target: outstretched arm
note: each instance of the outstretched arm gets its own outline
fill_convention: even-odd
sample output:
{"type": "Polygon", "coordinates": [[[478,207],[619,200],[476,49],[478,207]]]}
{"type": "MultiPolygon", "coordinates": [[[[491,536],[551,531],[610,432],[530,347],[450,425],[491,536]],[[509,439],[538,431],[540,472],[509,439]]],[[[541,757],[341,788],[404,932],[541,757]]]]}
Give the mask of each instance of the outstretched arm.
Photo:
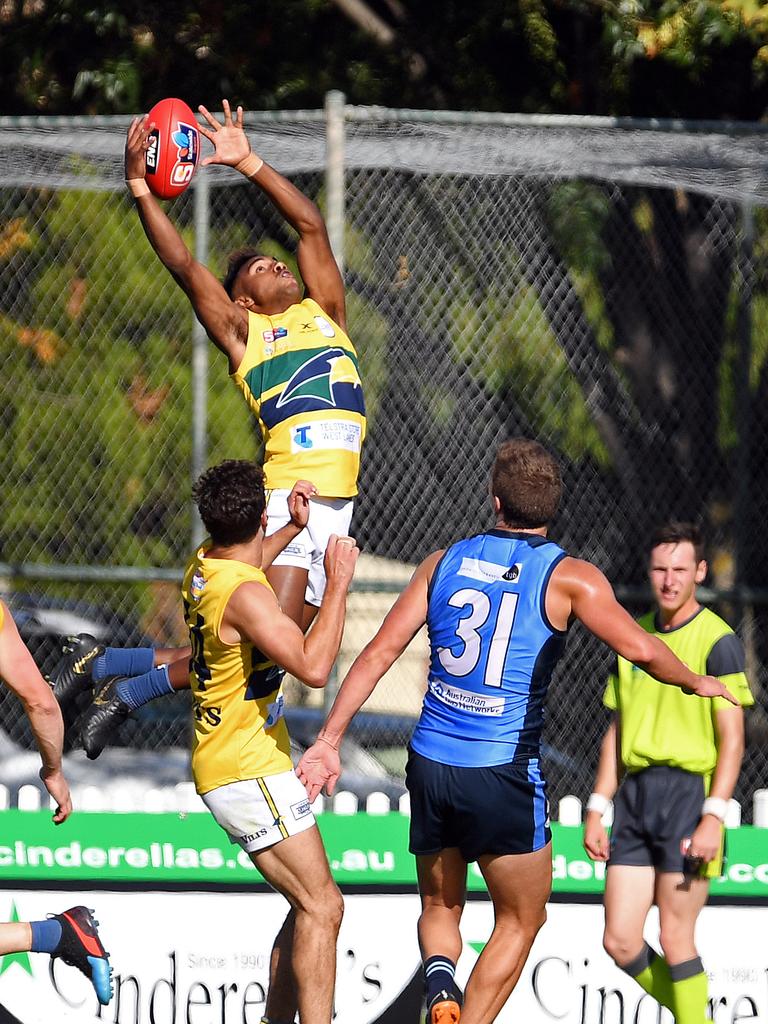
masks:
{"type": "Polygon", "coordinates": [[[201,126],[200,130],[215,147],[215,155],[202,160],[203,164],[224,164],[237,167],[267,196],[287,222],[295,229],[299,236],[297,255],[299,270],[309,297],[315,300],[333,320],[346,330],[346,313],[343,281],[332,251],[323,217],[315,204],[280,173],[251,152],[249,143],[243,128],[243,109],[238,106],[234,122],[228,100],[224,99],[222,103],[224,114],[223,126],[202,104],[198,109],[209,125],[208,129],[201,126]]]}
{"type": "Polygon", "coordinates": [[[203,265],[194,259],[179,233],[147,186],[145,190],[141,185],[146,175],[146,154],[151,126],[147,117],[133,119],[128,130],[125,152],[125,177],[133,193],[140,219],[148,239],[156,254],[191,301],[196,316],[213,342],[228,356],[231,369],[237,369],[244,355],[248,329],[247,312],[231,300],[217,278],[203,265]]]}
{"type": "Polygon", "coordinates": [[[0,629],[0,674],[5,682],[21,701],[28,719],[40,753],[42,764],[39,775],[58,806],[52,820],[57,824],[64,822],[71,812],[72,808],[68,785],[62,770],[62,754],[64,731],[62,715],[51,688],[42,677],[29,651],[20,636],[8,609],[0,602],[3,615],[3,623],[0,629]]]}
{"type": "Polygon", "coordinates": [[[274,593],[259,583],[246,583],[237,588],[229,600],[222,621],[222,638],[227,642],[236,642],[236,635],[251,642],[271,660],[313,688],[323,688],[339,651],[343,631],[347,592],[359,552],[352,537],[338,538],[332,535],[326,551],[325,563],[327,584],[320,610],[309,633],[305,636],[296,623],[281,611],[274,593]],[[224,634],[225,629],[234,633],[231,640],[224,634]]]}
{"type": "MultiPolygon", "coordinates": [[[[729,702],[738,706],[739,702],[716,677],[694,674],[661,640],[646,632],[617,601],[610,583],[597,567],[588,562],[567,557],[555,569],[550,586],[555,585],[554,603],[564,599],[569,604],[570,610],[592,633],[607,644],[618,654],[646,671],[660,682],[677,686],[703,697],[725,697],[729,702]]],[[[547,608],[550,608],[550,595],[547,594],[547,608]]]]}
{"type": "Polygon", "coordinates": [[[317,494],[317,490],[311,482],[303,480],[298,480],[287,497],[288,509],[291,521],[273,533],[264,538],[262,549],[262,568],[266,569],[270,567],[275,559],[296,536],[307,526],[310,507],[309,503],[312,497],[317,494]]]}
{"type": "Polygon", "coordinates": [[[442,555],[441,550],[428,557],[417,569],[408,585],[387,615],[377,633],[356,659],[342,683],[326,722],[320,730],[316,743],[305,752],[295,770],[306,788],[311,802],[323,788],[331,795],[341,771],[338,750],[344,735],[352,719],[369,697],[380,680],[402,653],[425,622],[427,616],[429,583],[435,566],[442,555]]]}

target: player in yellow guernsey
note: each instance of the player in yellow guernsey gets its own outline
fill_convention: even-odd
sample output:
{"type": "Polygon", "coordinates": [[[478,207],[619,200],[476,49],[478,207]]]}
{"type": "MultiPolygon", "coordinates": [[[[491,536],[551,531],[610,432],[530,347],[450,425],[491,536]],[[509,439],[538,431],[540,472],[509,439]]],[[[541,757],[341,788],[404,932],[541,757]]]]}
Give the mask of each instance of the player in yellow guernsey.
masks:
{"type": "MultiPolygon", "coordinates": [[[[264,471],[269,497],[267,535],[271,535],[291,522],[290,491],[297,478],[310,479],[314,486],[307,525],[270,564],[266,573],[283,610],[305,630],[316,615],[325,587],[324,556],[329,537],[349,532],[365,427],[365,410],[355,350],[347,335],[344,287],[319,209],[282,175],[251,153],[239,108],[234,122],[226,99],[222,126],[201,106],[210,127],[200,129],[215,146],[215,155],[202,162],[235,166],[259,187],[299,235],[297,258],[306,293],[284,263],[250,249],[232,254],[223,284],[193,256],[145,182],[149,124],[147,118],[135,118],[128,131],[124,169],[145,231],[154,251],[189,298],[197,317],[216,346],[227,355],[231,377],[258,418],[265,444],[264,471]]],[[[78,695],[99,680],[119,675],[119,681],[95,692],[97,708],[92,708],[81,734],[87,756],[96,758],[119,722],[148,701],[188,685],[183,667],[190,654],[188,649],[128,652],[101,647],[91,636],[77,636],[52,674],[55,692],[67,718],[72,718],[78,695]],[[183,666],[164,668],[175,660],[183,666]]]]}
{"type": "MultiPolygon", "coordinates": [[[[231,643],[222,639],[222,622],[229,600],[242,584],[254,583],[271,590],[263,569],[231,559],[212,557],[203,545],[186,569],[182,590],[185,618],[192,642],[192,656],[189,663],[191,686],[193,690],[194,734],[192,770],[197,790],[201,795],[244,779],[256,779],[292,771],[288,734],[283,717],[283,699],[280,689],[284,672],[248,642],[231,643]]],[[[279,819],[274,825],[282,839],[288,835],[287,829],[279,819]]],[[[301,826],[309,818],[308,807],[296,817],[301,826]]],[[[264,838],[276,841],[271,829],[264,829],[264,838]]]]}
{"type": "Polygon", "coordinates": [[[707,571],[699,529],[690,523],[670,523],[656,530],[650,546],[648,573],[657,608],[638,621],[648,633],[660,638],[691,670],[719,677],[741,704],[736,707],[721,698],[696,701],[682,691],[662,686],[626,659],[619,658],[606,687],[604,703],[614,714],[603,740],[594,791],[588,800],[584,844],[591,858],[608,862],[605,896],[605,948],[619,966],[637,980],[644,989],[673,1012],[677,1024],[705,1024],[708,982],[694,939],[696,920],[707,899],[709,880],[719,874],[723,863],[724,834],[723,823],[740,770],[744,746],[743,708],[754,703],[745,674],[743,645],[726,622],[696,601],[696,585],[703,582],[707,571]],[[645,942],[643,931],[648,911],[655,902],[659,909],[661,956],[645,942]],[[614,820],[610,843],[601,818],[614,798],[614,820]]]}
{"type": "Polygon", "coordinates": [[[277,558],[267,574],[284,611],[305,629],[313,619],[324,590],[323,556],[329,535],[347,534],[357,485],[361,447],[365,434],[365,410],[355,349],[347,336],[344,286],[321,215],[315,204],[283,176],[251,152],[240,107],[234,120],[227,100],[221,125],[202,105],[199,109],[209,125],[200,129],[216,150],[202,164],[224,164],[239,170],[263,192],[298,235],[297,260],[305,291],[284,263],[250,248],[233,254],[223,283],[194,258],[144,181],[150,124],[146,118],[136,118],[129,127],[125,160],[126,177],[146,234],[155,252],[191,301],[195,314],[212,341],[228,357],[230,374],[259,420],[265,444],[264,468],[268,500],[268,533],[287,523],[286,497],[297,478],[311,479],[317,489],[306,530],[277,558]]]}
{"type": "Polygon", "coordinates": [[[342,898],[332,879],[325,853],[304,789],[292,769],[280,690],[284,668],[312,687],[323,687],[338,652],[343,628],[346,596],[357,556],[355,543],[350,537],[330,537],[325,559],[327,586],[316,621],[308,635],[282,610],[261,567],[266,519],[262,472],[251,463],[229,460],[204,472],[193,493],[210,538],[195,554],[186,570],[182,593],[192,652],[189,668],[193,694],[194,738],[192,766],[196,787],[214,817],[233,841],[245,850],[266,880],[287,898],[291,908],[273,949],[273,984],[267,1002],[267,1019],[273,1024],[288,1024],[297,1007],[301,1024],[331,1024],[334,987],[336,940],[342,914],[342,898]]]}

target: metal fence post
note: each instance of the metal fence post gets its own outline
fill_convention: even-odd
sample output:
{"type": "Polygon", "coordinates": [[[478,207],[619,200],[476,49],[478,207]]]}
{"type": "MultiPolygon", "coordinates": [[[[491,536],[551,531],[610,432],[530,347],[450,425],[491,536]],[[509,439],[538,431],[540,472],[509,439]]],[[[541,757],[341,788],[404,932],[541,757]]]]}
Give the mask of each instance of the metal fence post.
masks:
{"type": "Polygon", "coordinates": [[[345,193],[344,144],[345,130],[345,97],[342,92],[335,90],[326,93],[325,104],[326,128],[326,164],[325,173],[326,195],[326,222],[331,246],[341,273],[344,274],[344,239],[345,193]]]}
{"type": "Polygon", "coordinates": [[[755,227],[753,206],[745,202],[742,206],[742,224],[738,258],[738,276],[739,292],[737,326],[737,353],[735,386],[736,396],[735,410],[738,444],[736,456],[737,462],[736,516],[737,584],[744,584],[744,570],[749,558],[744,546],[749,533],[746,518],[749,503],[751,400],[750,372],[752,359],[752,329],[754,274],[753,256],[755,227]]]}
{"type": "MultiPolygon", "coordinates": [[[[203,327],[193,314],[192,341],[192,365],[191,412],[192,446],[191,471],[192,481],[196,480],[205,468],[207,459],[207,418],[209,353],[207,336],[203,327]]],[[[201,167],[197,172],[193,191],[195,244],[195,257],[198,262],[207,265],[209,240],[210,200],[209,176],[206,169],[201,167]]],[[[205,531],[196,508],[193,508],[191,537],[193,550],[204,540],[205,531]]]]}
{"type": "MultiPolygon", "coordinates": [[[[325,172],[326,194],[326,221],[330,243],[340,271],[344,276],[344,238],[345,192],[344,143],[345,127],[345,97],[342,92],[334,90],[327,93],[325,99],[326,131],[326,165],[325,172]]],[[[329,711],[337,692],[339,683],[337,666],[335,664],[323,693],[323,703],[325,711],[329,711]]]]}
{"type": "Polygon", "coordinates": [[[750,376],[752,360],[753,298],[755,281],[754,262],[755,223],[752,203],[742,203],[742,228],[738,255],[739,287],[737,326],[737,355],[734,386],[736,395],[735,410],[737,440],[736,463],[736,487],[734,517],[735,551],[735,589],[738,595],[739,611],[742,639],[745,645],[751,678],[757,682],[754,618],[754,606],[743,597],[745,587],[752,583],[746,577],[751,554],[749,548],[751,531],[748,520],[750,499],[751,449],[751,387],[750,376]]]}

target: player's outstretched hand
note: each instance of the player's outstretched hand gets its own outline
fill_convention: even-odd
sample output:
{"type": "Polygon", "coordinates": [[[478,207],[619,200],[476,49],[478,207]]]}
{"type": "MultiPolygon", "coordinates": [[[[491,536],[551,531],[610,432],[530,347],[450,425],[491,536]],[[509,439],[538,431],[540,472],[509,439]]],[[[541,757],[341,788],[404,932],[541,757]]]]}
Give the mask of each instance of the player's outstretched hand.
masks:
{"type": "Polygon", "coordinates": [[[602,823],[601,815],[595,811],[587,813],[584,831],[583,842],[584,847],[590,858],[597,861],[607,861],[609,853],[609,841],[607,831],[602,823]]]}
{"type": "Polygon", "coordinates": [[[304,480],[298,480],[294,485],[287,499],[288,510],[292,523],[303,530],[308,523],[309,513],[309,503],[311,498],[317,495],[317,489],[311,482],[304,480]]]}
{"type": "Polygon", "coordinates": [[[49,794],[57,805],[53,818],[54,823],[58,825],[65,821],[72,811],[72,805],[69,787],[66,779],[61,769],[53,770],[41,768],[39,774],[49,794]]]}
{"type": "Polygon", "coordinates": [[[308,748],[301,758],[295,770],[299,779],[305,787],[309,801],[313,802],[324,787],[328,796],[332,795],[341,772],[340,758],[338,750],[325,741],[318,740],[315,744],[308,748]]]}
{"type": "Polygon", "coordinates": [[[346,536],[341,538],[333,534],[329,538],[324,560],[325,573],[329,585],[343,586],[347,590],[351,581],[359,552],[354,538],[346,536]]]}
{"type": "Polygon", "coordinates": [[[143,115],[132,119],[128,129],[125,150],[125,180],[137,179],[146,177],[146,154],[149,142],[149,134],[155,123],[149,123],[148,115],[143,115]]]}
{"type": "Polygon", "coordinates": [[[215,153],[201,161],[201,165],[220,164],[235,166],[250,155],[251,148],[243,127],[243,108],[238,105],[234,122],[228,99],[222,99],[224,125],[220,124],[204,105],[199,105],[198,109],[210,127],[199,126],[200,133],[214,145],[215,153]]]}
{"type": "Polygon", "coordinates": [[[706,675],[697,676],[697,685],[692,689],[683,688],[685,693],[694,694],[700,697],[721,697],[725,699],[735,706],[740,706],[740,702],[727,688],[718,678],[706,675]]]}

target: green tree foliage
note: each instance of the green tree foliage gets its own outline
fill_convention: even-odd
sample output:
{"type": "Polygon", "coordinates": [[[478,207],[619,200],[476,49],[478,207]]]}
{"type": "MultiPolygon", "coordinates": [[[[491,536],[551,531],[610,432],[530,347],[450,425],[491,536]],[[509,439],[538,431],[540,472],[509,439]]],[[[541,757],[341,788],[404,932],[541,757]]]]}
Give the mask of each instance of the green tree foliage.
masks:
{"type": "MultiPolygon", "coordinates": [[[[31,210],[21,196],[14,238],[6,245],[3,272],[15,265],[24,290],[6,297],[0,321],[4,438],[1,469],[5,483],[0,500],[2,558],[16,560],[177,566],[188,551],[191,526],[189,495],[191,396],[190,342],[192,317],[187,300],[157,263],[130,203],[109,193],[63,191],[31,210]]],[[[212,396],[211,448],[216,457],[256,455],[257,443],[247,413],[221,365],[212,396]]]]}
{"type": "Polygon", "coordinates": [[[341,0],[235,0],[225,5],[212,0],[91,4],[85,0],[5,0],[0,7],[0,107],[4,113],[138,112],[168,94],[212,105],[224,94],[251,109],[318,107],[329,88],[342,89],[351,102],[413,107],[755,119],[762,115],[768,104],[768,20],[765,5],[753,0],[593,3],[586,0],[522,0],[518,3],[490,0],[473,5],[455,0],[370,0],[364,5],[378,22],[377,32],[351,19],[341,0]]]}
{"type": "MultiPolygon", "coordinates": [[[[143,110],[163,95],[175,94],[213,104],[223,93],[251,108],[320,106],[327,88],[342,88],[351,102],[456,108],[692,117],[759,118],[768,101],[768,16],[754,0],[605,3],[489,0],[475,7],[452,0],[371,0],[366,5],[378,27],[353,21],[343,0],[266,0],[258,5],[181,2],[91,5],[78,0],[8,0],[0,6],[0,101],[5,112],[102,112],[143,110]]],[[[558,397],[543,402],[529,426],[548,424],[570,457],[589,456],[614,467],[629,490],[639,486],[627,448],[667,437],[677,458],[672,475],[688,486],[692,442],[710,449],[711,485],[720,477],[723,449],[734,435],[718,423],[718,411],[730,394],[724,376],[734,347],[734,252],[708,251],[694,260],[704,223],[721,213],[707,199],[684,200],[639,189],[612,196],[593,186],[560,185],[532,215],[535,231],[549,239],[537,266],[476,297],[479,317],[499,324],[488,343],[492,355],[477,385],[503,406],[528,389],[558,397]],[[674,378],[678,389],[691,359],[701,370],[705,395],[692,411],[664,406],[664,382],[674,378]],[[537,283],[556,279],[567,300],[561,321],[537,283]],[[699,323],[720,333],[705,350],[699,323]],[[644,356],[649,340],[664,357],[651,364],[644,356]],[[656,315],[659,307],[674,311],[665,320],[656,315]],[[621,273],[628,259],[636,276],[621,273]]],[[[187,341],[159,324],[187,324],[184,298],[137,259],[110,266],[116,236],[138,230],[109,209],[99,216],[75,197],[63,198],[44,229],[62,248],[55,261],[26,222],[14,247],[35,268],[24,311],[8,331],[49,329],[56,351],[55,372],[27,347],[15,353],[46,378],[46,395],[67,390],[76,373],[76,335],[86,329],[104,348],[104,377],[136,406],[166,386],[172,389],[162,408],[170,410],[175,392],[170,382],[187,341]],[[66,313],[77,281],[84,281],[89,297],[78,322],[66,313]],[[67,231],[86,217],[81,234],[67,231]]],[[[350,233],[351,316],[375,327],[368,356],[384,366],[395,300],[366,303],[372,244],[359,224],[350,233]]],[[[148,560],[171,558],[171,552],[150,552],[151,523],[174,503],[144,492],[136,502],[148,560]]],[[[425,398],[436,425],[449,418],[456,402],[450,391],[425,398]]],[[[453,356],[462,361],[466,332],[457,311],[453,322],[453,356]]],[[[130,422],[114,401],[103,423],[129,434],[130,422]]],[[[88,542],[101,551],[104,528],[93,525],[88,542]]],[[[275,229],[271,243],[283,254],[288,240],[275,229]]],[[[220,224],[229,249],[239,229],[220,224]]],[[[136,433],[151,436],[163,413],[136,433]]],[[[374,414],[382,395],[368,389],[374,414]]],[[[115,489],[122,503],[128,477],[115,489]]],[[[0,227],[13,238],[13,224],[0,227]]]]}

